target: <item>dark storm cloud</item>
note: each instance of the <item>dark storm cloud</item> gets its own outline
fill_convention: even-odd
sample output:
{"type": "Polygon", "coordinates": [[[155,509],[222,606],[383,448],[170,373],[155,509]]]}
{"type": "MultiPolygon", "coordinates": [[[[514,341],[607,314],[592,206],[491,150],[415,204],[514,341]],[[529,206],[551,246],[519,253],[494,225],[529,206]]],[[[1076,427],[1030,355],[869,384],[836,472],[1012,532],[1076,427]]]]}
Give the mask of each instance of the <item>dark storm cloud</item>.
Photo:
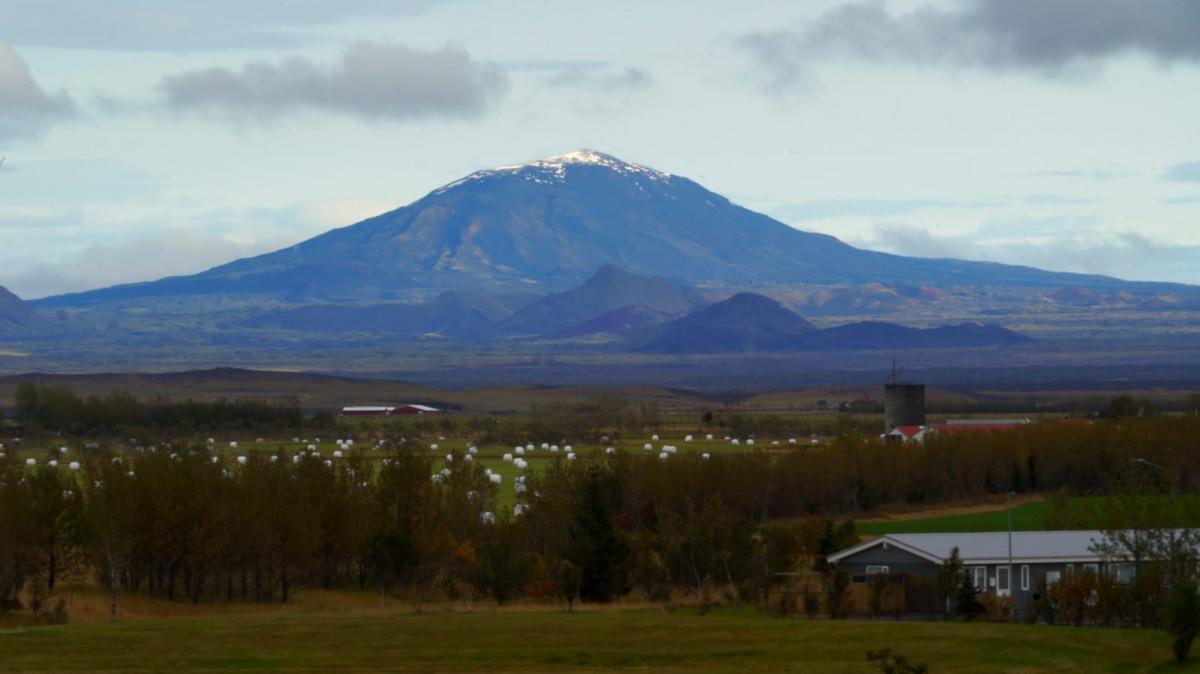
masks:
{"type": "Polygon", "coordinates": [[[362,17],[388,18],[415,14],[442,2],[435,0],[212,0],[167,3],[160,0],[53,0],[4,0],[0,5],[0,30],[10,43],[21,45],[120,50],[154,50],[187,51],[226,48],[248,48],[292,46],[305,41],[303,30],[310,26],[362,17]]]}
{"type": "Polygon", "coordinates": [[[1200,2],[1186,0],[964,0],[950,9],[923,7],[907,13],[892,14],[880,0],[850,3],[827,12],[797,30],[766,31],[743,35],[737,43],[770,71],[773,86],[786,87],[804,83],[809,63],[827,55],[921,64],[940,64],[1058,74],[1088,68],[1109,57],[1133,53],[1149,56],[1162,63],[1200,62],[1200,2]]]}
{"type": "Polygon", "coordinates": [[[363,42],[351,46],[337,63],[326,65],[298,57],[275,62],[247,62],[241,69],[211,68],[164,77],[160,85],[167,107],[179,111],[216,113],[239,118],[271,118],[291,112],[320,111],[345,114],[369,120],[407,119],[425,117],[473,117],[487,110],[508,88],[507,75],[496,65],[474,61],[464,49],[449,46],[430,52],[397,45],[363,42]]]}

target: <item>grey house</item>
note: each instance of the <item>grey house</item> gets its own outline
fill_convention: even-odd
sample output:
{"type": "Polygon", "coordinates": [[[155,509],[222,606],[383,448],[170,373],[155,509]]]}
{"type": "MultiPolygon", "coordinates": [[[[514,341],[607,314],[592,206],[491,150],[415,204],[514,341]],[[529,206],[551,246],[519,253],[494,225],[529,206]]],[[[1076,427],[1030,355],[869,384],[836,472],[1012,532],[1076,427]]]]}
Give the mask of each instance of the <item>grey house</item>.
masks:
{"type": "MultiPolygon", "coordinates": [[[[1012,596],[1014,610],[1023,611],[1029,607],[1040,588],[1052,585],[1076,570],[1110,574],[1119,583],[1130,583],[1136,568],[1132,562],[1105,560],[1093,550],[1096,544],[1104,541],[1103,533],[1095,530],[1069,531],[1011,532],[1011,546],[1008,532],[900,534],[888,534],[830,555],[828,561],[844,567],[856,582],[865,582],[872,576],[880,574],[897,575],[934,582],[943,561],[957,548],[964,568],[979,592],[990,592],[1000,596],[1012,596]]],[[[928,610],[928,607],[915,607],[910,604],[910,610],[928,610]]]]}

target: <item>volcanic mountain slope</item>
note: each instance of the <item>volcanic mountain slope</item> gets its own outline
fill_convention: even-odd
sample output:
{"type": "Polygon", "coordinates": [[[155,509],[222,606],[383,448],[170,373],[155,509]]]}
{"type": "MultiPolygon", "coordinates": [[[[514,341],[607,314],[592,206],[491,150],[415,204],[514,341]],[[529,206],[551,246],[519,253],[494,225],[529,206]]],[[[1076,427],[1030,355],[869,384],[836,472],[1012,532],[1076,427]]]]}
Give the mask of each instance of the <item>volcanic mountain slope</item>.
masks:
{"type": "Polygon", "coordinates": [[[1032,341],[1027,337],[999,326],[970,323],[926,329],[915,328],[881,322],[859,322],[821,330],[771,298],[751,293],[740,293],[726,300],[683,317],[651,328],[629,339],[626,346],[633,351],[663,354],[730,353],[781,351],[859,350],[1007,346],[1032,341]]]}
{"type": "Polygon", "coordinates": [[[680,286],[665,279],[634,274],[613,265],[605,265],[583,284],[566,292],[554,293],[517,311],[498,326],[500,332],[511,335],[540,335],[556,332],[596,318],[630,305],[637,305],[651,311],[672,315],[681,315],[704,303],[706,298],[694,289],[680,286]]]}
{"type": "Polygon", "coordinates": [[[654,325],[666,322],[675,317],[671,314],[654,310],[638,304],[630,304],[573,326],[542,336],[547,340],[566,340],[584,338],[609,337],[620,337],[630,335],[654,325]]]}
{"type": "Polygon", "coordinates": [[[328,304],[310,305],[265,314],[240,323],[242,327],[315,333],[385,333],[393,337],[412,338],[432,337],[469,338],[478,337],[493,327],[493,320],[486,312],[491,310],[493,316],[504,316],[498,302],[459,293],[446,292],[427,303],[385,303],[362,306],[328,304]]]}
{"type": "Polygon", "coordinates": [[[817,328],[773,299],[753,293],[739,293],[723,301],[692,313],[684,317],[650,329],[647,333],[631,338],[631,345],[634,351],[668,354],[738,352],[787,350],[807,335],[817,332],[817,328]]]}
{"type": "Polygon", "coordinates": [[[830,236],[805,232],[744,208],[686,178],[620,160],[598,152],[581,150],[559,156],[475,173],[440,188],[409,205],[344,228],[337,229],[279,251],[226,264],[202,273],[39,300],[37,307],[94,306],[140,298],[163,298],[194,294],[304,302],[312,299],[352,302],[406,299],[409,293],[451,288],[554,290],[576,285],[604,264],[616,264],[632,272],[701,285],[745,287],[755,284],[907,284],[925,287],[974,286],[1064,287],[1170,289],[1169,284],[1131,284],[1107,277],[1054,273],[1026,267],[943,259],[910,258],[857,249],[830,236]]]}
{"type": "Polygon", "coordinates": [[[0,333],[22,330],[41,326],[46,322],[41,316],[22,300],[4,287],[0,286],[0,333]]]}

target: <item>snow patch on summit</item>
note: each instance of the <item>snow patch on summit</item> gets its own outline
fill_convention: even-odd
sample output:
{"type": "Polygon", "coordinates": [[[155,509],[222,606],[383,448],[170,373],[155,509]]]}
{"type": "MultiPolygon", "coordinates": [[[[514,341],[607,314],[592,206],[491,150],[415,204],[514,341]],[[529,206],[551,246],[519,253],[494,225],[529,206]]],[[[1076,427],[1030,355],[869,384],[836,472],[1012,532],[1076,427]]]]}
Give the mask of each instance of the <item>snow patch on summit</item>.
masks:
{"type": "Polygon", "coordinates": [[[491,169],[478,171],[435,190],[435,194],[442,193],[457,186],[492,176],[508,174],[517,175],[528,181],[546,184],[565,181],[568,168],[576,166],[600,166],[624,175],[647,178],[656,181],[665,181],[671,178],[671,174],[630,162],[623,161],[610,155],[589,149],[579,149],[563,154],[544,158],[521,164],[506,165],[491,169]]]}

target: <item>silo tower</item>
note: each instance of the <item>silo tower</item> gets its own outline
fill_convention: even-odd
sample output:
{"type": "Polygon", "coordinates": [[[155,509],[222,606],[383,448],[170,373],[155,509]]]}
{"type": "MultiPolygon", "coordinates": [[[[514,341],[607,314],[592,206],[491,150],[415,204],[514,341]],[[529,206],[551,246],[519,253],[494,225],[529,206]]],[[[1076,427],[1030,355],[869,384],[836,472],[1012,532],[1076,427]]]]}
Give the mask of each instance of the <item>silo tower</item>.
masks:
{"type": "Polygon", "coordinates": [[[890,432],[898,426],[926,426],[925,386],[921,384],[901,384],[898,379],[901,371],[896,368],[895,356],[893,356],[891,380],[884,388],[885,426],[884,433],[890,432]]]}

